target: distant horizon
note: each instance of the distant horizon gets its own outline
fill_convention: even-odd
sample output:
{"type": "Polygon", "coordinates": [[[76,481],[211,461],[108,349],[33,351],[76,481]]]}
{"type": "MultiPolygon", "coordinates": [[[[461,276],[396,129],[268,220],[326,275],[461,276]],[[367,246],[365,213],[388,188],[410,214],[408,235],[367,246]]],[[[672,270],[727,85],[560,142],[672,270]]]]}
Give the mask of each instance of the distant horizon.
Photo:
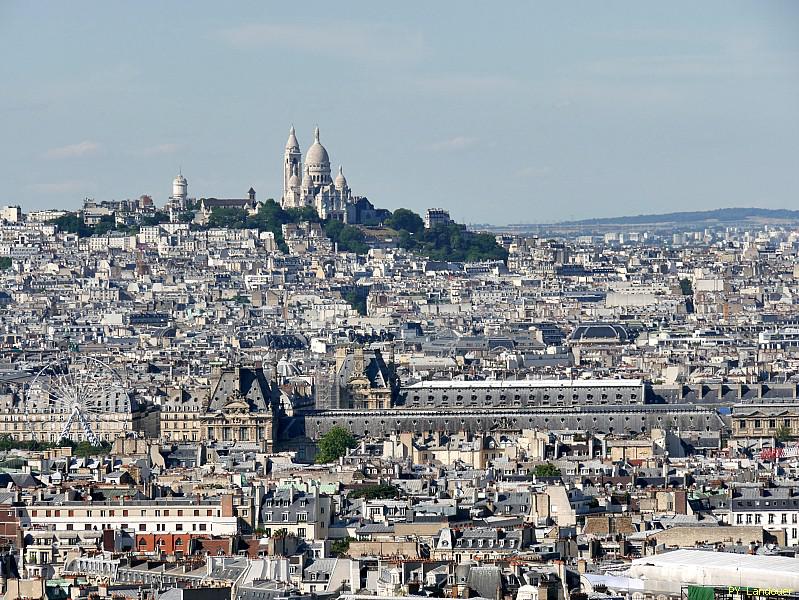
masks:
{"type": "Polygon", "coordinates": [[[0,178],[4,183],[2,203],[75,210],[85,196],[101,200],[133,198],[146,193],[162,204],[179,169],[188,179],[191,196],[234,196],[254,187],[260,198],[281,198],[283,148],[292,122],[304,154],[318,124],[334,170],[341,163],[353,193],[387,209],[446,206],[458,222],[516,221],[551,223],[620,214],[703,209],[721,205],[772,208],[794,205],[799,189],[799,35],[799,2],[709,1],[701,4],[678,2],[655,6],[618,2],[603,4],[469,6],[446,1],[425,7],[398,6],[389,11],[364,0],[339,5],[310,1],[298,12],[292,7],[244,0],[229,7],[201,0],[189,6],[173,1],[132,6],[88,0],[66,4],[46,0],[40,3],[0,3],[0,48],[9,59],[0,63],[4,92],[0,98],[0,178]]]}
{"type": "Polygon", "coordinates": [[[795,213],[796,218],[799,219],[799,209],[787,208],[764,208],[752,206],[720,206],[722,207],[711,208],[692,211],[690,210],[662,212],[658,213],[622,214],[618,214],[606,216],[592,217],[578,220],[569,220],[546,222],[526,222],[500,223],[482,223],[474,222],[467,225],[488,225],[502,227],[525,226],[529,225],[532,226],[584,224],[592,224],[589,222],[596,221],[612,223],[615,219],[622,220],[638,218],[654,218],[675,215],[673,216],[697,213],[704,213],[709,214],[721,211],[740,210],[750,210],[770,212],[786,212],[795,213]]]}

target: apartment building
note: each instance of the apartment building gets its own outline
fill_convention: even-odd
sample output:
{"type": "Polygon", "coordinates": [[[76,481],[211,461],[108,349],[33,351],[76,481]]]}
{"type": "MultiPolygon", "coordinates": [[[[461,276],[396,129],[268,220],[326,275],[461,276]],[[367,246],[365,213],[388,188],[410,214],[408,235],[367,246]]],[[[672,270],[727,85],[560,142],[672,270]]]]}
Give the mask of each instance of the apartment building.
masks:
{"type": "Polygon", "coordinates": [[[287,534],[306,539],[326,539],[331,521],[332,504],[331,498],[317,493],[309,494],[295,491],[293,487],[286,489],[281,489],[270,492],[265,496],[261,511],[262,527],[266,535],[270,536],[282,531],[287,534]]]}
{"type": "Polygon", "coordinates": [[[730,524],[734,526],[760,526],[771,533],[784,532],[786,545],[799,545],[799,489],[790,487],[756,488],[745,487],[734,489],[730,501],[730,524]]]}
{"type": "Polygon", "coordinates": [[[232,535],[238,532],[238,517],[235,512],[233,496],[228,494],[200,500],[194,497],[170,497],[147,500],[128,500],[93,502],[74,501],[40,500],[22,510],[21,523],[25,529],[46,529],[58,531],[68,531],[118,529],[139,533],[201,533],[215,535],[232,535]]]}

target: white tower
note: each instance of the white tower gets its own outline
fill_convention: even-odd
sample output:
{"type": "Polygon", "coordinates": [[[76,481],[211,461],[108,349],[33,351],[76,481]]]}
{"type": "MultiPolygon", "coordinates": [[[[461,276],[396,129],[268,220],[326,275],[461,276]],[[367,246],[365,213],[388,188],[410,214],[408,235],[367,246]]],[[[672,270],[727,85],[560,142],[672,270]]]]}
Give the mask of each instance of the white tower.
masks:
{"type": "Polygon", "coordinates": [[[292,175],[301,172],[301,166],[302,156],[293,125],[292,124],[290,131],[284,154],[283,177],[283,189],[282,204],[285,204],[289,192],[291,187],[290,182],[292,175]]]}
{"type": "Polygon", "coordinates": [[[187,197],[187,181],[185,177],[183,177],[181,172],[173,181],[172,198],[179,201],[185,201],[187,197]]]}

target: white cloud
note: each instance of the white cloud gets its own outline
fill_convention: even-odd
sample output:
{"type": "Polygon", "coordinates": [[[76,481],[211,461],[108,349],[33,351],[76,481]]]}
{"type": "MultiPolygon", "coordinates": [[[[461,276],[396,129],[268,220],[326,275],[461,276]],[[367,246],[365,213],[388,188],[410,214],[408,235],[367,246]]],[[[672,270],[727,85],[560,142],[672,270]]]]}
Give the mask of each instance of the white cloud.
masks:
{"type": "Polygon", "coordinates": [[[70,180],[72,181],[51,182],[31,184],[26,187],[32,192],[42,194],[58,194],[75,193],[86,190],[93,185],[82,181],[70,180]]]}
{"type": "Polygon", "coordinates": [[[468,148],[473,146],[478,142],[477,138],[465,136],[456,136],[449,139],[439,141],[434,143],[430,146],[432,150],[441,152],[456,151],[468,148]]]}
{"type": "Polygon", "coordinates": [[[48,149],[44,155],[46,158],[57,159],[81,157],[95,152],[100,148],[100,144],[96,142],[88,140],[74,144],[48,149]]]}
{"type": "Polygon", "coordinates": [[[216,37],[236,48],[279,47],[299,52],[358,59],[366,61],[378,61],[415,60],[421,57],[425,48],[424,41],[420,33],[397,27],[382,25],[345,23],[320,25],[302,24],[253,23],[225,29],[216,33],[216,37]]]}
{"type": "Polygon", "coordinates": [[[180,144],[174,143],[164,143],[151,146],[143,149],[141,153],[145,156],[154,156],[172,154],[176,152],[181,148],[180,144]]]}

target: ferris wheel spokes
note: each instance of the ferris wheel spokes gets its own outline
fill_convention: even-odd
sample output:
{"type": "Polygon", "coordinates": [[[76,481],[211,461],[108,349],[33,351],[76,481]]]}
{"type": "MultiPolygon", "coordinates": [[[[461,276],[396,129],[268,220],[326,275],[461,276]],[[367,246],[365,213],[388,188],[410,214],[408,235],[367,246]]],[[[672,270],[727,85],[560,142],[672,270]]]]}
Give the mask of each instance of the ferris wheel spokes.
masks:
{"type": "Polygon", "coordinates": [[[58,424],[61,438],[77,440],[72,433],[74,425],[82,434],[82,438],[94,445],[101,444],[97,430],[106,428],[105,423],[122,421],[116,413],[130,411],[131,406],[125,381],[111,367],[92,357],[81,357],[68,365],[61,361],[54,361],[39,371],[26,390],[23,412],[28,422],[28,429],[35,440],[34,419],[38,419],[43,435],[47,429],[45,415],[52,415],[51,420],[58,424]]]}

